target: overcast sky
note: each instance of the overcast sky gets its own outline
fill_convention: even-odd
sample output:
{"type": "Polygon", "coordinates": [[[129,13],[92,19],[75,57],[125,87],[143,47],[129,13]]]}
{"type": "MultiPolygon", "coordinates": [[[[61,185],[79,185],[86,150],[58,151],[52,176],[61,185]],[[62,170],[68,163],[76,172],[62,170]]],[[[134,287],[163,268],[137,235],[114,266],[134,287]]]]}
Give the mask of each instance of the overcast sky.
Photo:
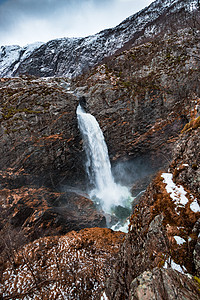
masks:
{"type": "Polygon", "coordinates": [[[46,42],[47,41],[55,38],[66,37],[82,37],[94,34],[106,28],[114,27],[120,23],[126,18],[147,6],[154,1],[150,0],[0,0],[0,45],[9,45],[17,44],[21,46],[38,41],[46,42]]]}

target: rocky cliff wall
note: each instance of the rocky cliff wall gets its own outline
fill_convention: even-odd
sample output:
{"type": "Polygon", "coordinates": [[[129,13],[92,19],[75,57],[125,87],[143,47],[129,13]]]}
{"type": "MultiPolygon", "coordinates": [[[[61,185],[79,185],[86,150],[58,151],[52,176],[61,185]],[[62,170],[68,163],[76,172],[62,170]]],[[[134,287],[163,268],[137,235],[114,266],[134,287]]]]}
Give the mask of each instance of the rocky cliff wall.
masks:
{"type": "Polygon", "coordinates": [[[18,176],[21,174],[25,179],[27,173],[39,180],[41,184],[52,185],[52,181],[56,186],[61,177],[75,178],[77,175],[76,171],[80,175],[82,171],[80,162],[82,158],[76,153],[81,153],[80,146],[80,138],[77,125],[76,116],[77,98],[67,92],[66,87],[68,83],[61,79],[60,81],[29,78],[17,78],[15,79],[1,79],[0,84],[1,106],[0,110],[1,132],[0,162],[1,170],[10,168],[12,172],[18,172],[18,176]]]}
{"type": "Polygon", "coordinates": [[[2,259],[0,263],[0,269],[5,261],[5,241],[12,240],[12,247],[17,248],[23,244],[43,236],[61,234],[71,231],[91,227],[106,227],[106,220],[102,213],[97,211],[93,203],[83,191],[86,187],[85,183],[84,156],[81,145],[81,139],[77,124],[76,116],[77,98],[68,92],[68,83],[62,79],[55,80],[51,79],[47,80],[27,77],[22,78],[8,79],[0,79],[0,99],[1,103],[0,112],[0,225],[1,236],[0,245],[2,259]]]}
{"type": "MultiPolygon", "coordinates": [[[[24,77],[0,80],[1,109],[0,113],[1,123],[0,133],[1,139],[0,155],[2,200],[5,204],[4,213],[8,210],[9,220],[13,218],[13,224],[30,224],[31,217],[40,212],[47,214],[46,218],[52,221],[52,232],[66,232],[73,229],[80,229],[86,226],[105,226],[105,220],[101,213],[97,213],[94,207],[82,217],[77,212],[78,199],[74,203],[74,194],[66,194],[65,185],[78,188],[78,193],[86,188],[82,143],[76,120],[76,109],[78,102],[78,96],[86,95],[87,101],[87,108],[97,119],[104,133],[117,180],[134,186],[132,190],[135,195],[146,187],[155,171],[170,162],[172,150],[181,130],[188,121],[199,112],[199,62],[195,57],[197,43],[196,38],[190,31],[186,30],[172,35],[165,35],[159,40],[152,41],[125,51],[105,64],[94,69],[90,76],[85,75],[72,81],[63,78],[47,79],[24,77]],[[38,209],[32,203],[30,193],[34,190],[35,198],[43,197],[45,205],[38,209]],[[55,209],[54,205],[63,207],[65,201],[70,209],[70,214],[63,210],[55,209]],[[24,210],[22,208],[24,204],[29,207],[24,210]],[[12,199],[19,195],[15,203],[12,199]],[[79,221],[75,221],[76,216],[80,217],[79,221]],[[143,181],[135,181],[143,177],[143,181]]],[[[91,204],[84,193],[85,213],[91,204]]],[[[36,228],[33,221],[31,237],[35,236],[36,228]]],[[[49,227],[45,225],[45,233],[41,230],[41,235],[48,233],[49,227]]],[[[38,220],[42,224],[46,222],[42,217],[38,220]]],[[[3,220],[2,226],[6,228],[3,220]]]]}
{"type": "Polygon", "coordinates": [[[92,73],[85,75],[74,80],[73,83],[77,93],[85,94],[88,104],[89,111],[96,116],[104,133],[107,142],[111,157],[113,161],[120,157],[128,159],[144,155],[146,162],[150,161],[151,166],[166,163],[171,159],[170,154],[179,133],[184,126],[192,117],[196,115],[199,108],[199,60],[195,58],[199,42],[197,38],[188,30],[182,30],[177,33],[168,35],[163,35],[151,42],[148,42],[125,51],[106,63],[94,69],[92,73]]]}
{"type": "Polygon", "coordinates": [[[199,118],[194,121],[194,126],[189,125],[183,132],[180,138],[176,143],[173,154],[174,159],[168,171],[158,174],[154,181],[150,185],[136,208],[131,218],[129,232],[121,249],[120,256],[114,267],[111,277],[107,282],[106,295],[110,299],[199,299],[198,283],[199,270],[199,243],[200,192],[199,194],[200,178],[200,171],[199,167],[200,161],[200,138],[199,140],[200,127],[199,118]]]}

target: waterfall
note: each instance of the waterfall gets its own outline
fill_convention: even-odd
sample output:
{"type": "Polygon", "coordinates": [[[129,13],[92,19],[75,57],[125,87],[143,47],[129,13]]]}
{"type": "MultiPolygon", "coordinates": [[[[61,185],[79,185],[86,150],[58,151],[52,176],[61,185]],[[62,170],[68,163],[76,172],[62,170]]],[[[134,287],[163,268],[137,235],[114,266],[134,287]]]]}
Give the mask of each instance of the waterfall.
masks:
{"type": "Polygon", "coordinates": [[[86,113],[79,103],[77,110],[77,115],[79,128],[82,135],[87,159],[86,164],[86,169],[90,182],[95,187],[89,192],[89,196],[100,205],[105,212],[111,213],[114,208],[118,206],[123,207],[130,207],[130,203],[131,197],[130,193],[127,187],[115,183],[111,170],[111,166],[109,158],[107,146],[105,142],[103,134],[97,121],[93,115],[86,113]]]}

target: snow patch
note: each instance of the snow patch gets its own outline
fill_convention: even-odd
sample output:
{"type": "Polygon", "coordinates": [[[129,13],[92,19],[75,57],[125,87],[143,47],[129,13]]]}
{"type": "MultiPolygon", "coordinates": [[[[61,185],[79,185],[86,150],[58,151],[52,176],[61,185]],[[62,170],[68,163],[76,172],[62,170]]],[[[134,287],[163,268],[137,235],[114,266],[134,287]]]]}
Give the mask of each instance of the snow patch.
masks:
{"type": "Polygon", "coordinates": [[[177,244],[180,245],[184,244],[185,243],[187,242],[182,238],[179,236],[174,236],[174,240],[175,239],[177,244]]]}
{"type": "Polygon", "coordinates": [[[1,46],[0,49],[0,73],[2,77],[9,76],[11,76],[16,69],[18,68],[20,63],[30,56],[33,51],[40,47],[43,43],[39,42],[31,44],[21,47],[17,45],[5,46],[1,46]]]}
{"type": "Polygon", "coordinates": [[[171,199],[179,206],[184,206],[188,203],[188,199],[186,196],[187,193],[181,185],[177,186],[173,181],[173,175],[170,173],[164,173],[160,176],[165,180],[163,181],[166,185],[166,190],[168,194],[169,192],[171,199]]]}
{"type": "Polygon", "coordinates": [[[172,260],[171,261],[171,268],[179,272],[184,274],[185,273],[184,270],[186,268],[179,266],[181,265],[177,264],[172,260]]]}
{"type": "Polygon", "coordinates": [[[200,207],[197,201],[197,199],[196,199],[190,204],[190,208],[193,212],[197,213],[195,212],[200,212],[200,207]]]}
{"type": "Polygon", "coordinates": [[[105,291],[101,297],[101,300],[109,300],[106,294],[105,295],[105,291]]]}
{"type": "Polygon", "coordinates": [[[185,267],[184,266],[180,266],[180,265],[174,262],[172,258],[168,258],[168,260],[166,260],[164,265],[163,268],[166,269],[170,267],[174,270],[175,270],[183,274],[185,274],[185,271],[187,271],[185,267]]]}

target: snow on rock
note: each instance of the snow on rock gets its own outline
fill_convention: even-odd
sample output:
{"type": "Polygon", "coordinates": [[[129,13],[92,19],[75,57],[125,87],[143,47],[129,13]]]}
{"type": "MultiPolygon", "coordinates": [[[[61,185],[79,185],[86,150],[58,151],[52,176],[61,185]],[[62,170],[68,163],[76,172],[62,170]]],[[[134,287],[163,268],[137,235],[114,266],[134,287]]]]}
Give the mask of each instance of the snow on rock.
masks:
{"type": "Polygon", "coordinates": [[[1,46],[0,49],[0,74],[2,77],[7,76],[12,76],[14,71],[17,69],[21,62],[23,59],[23,61],[30,56],[32,52],[39,48],[43,43],[39,42],[29,44],[23,47],[21,47],[17,45],[5,46],[1,46]]]}
{"type": "Polygon", "coordinates": [[[174,236],[174,238],[176,241],[178,245],[182,245],[183,244],[187,242],[182,238],[179,236],[174,236]]]}
{"type": "Polygon", "coordinates": [[[184,269],[178,264],[176,264],[172,259],[171,261],[171,268],[181,273],[184,273],[184,269]]]}
{"type": "Polygon", "coordinates": [[[197,199],[196,199],[190,204],[190,208],[193,212],[197,213],[195,212],[200,212],[200,207],[197,201],[197,199]]]}
{"type": "Polygon", "coordinates": [[[181,185],[177,186],[173,181],[173,175],[170,173],[164,173],[160,176],[164,179],[164,183],[166,184],[166,190],[170,195],[170,196],[175,203],[179,206],[179,205],[184,206],[188,203],[188,199],[186,196],[187,193],[181,185]]]}
{"type": "Polygon", "coordinates": [[[102,296],[101,295],[101,300],[109,300],[105,292],[104,292],[102,296]]]}
{"type": "Polygon", "coordinates": [[[150,5],[139,12],[129,17],[120,24],[114,28],[104,30],[94,35],[83,38],[65,38],[53,40],[43,44],[35,44],[23,47],[15,46],[2,46],[0,52],[0,76],[15,76],[21,74],[29,74],[41,77],[56,76],[65,76],[70,78],[79,75],[90,68],[99,63],[106,57],[112,55],[128,43],[133,43],[143,37],[159,33],[162,29],[162,19],[171,12],[175,13],[185,9],[191,12],[191,0],[180,1],[178,0],[171,1],[167,0],[157,0],[150,5]]]}
{"type": "Polygon", "coordinates": [[[166,185],[166,190],[170,195],[170,196],[177,206],[178,207],[185,207],[189,200],[187,199],[194,199],[191,203],[190,204],[190,209],[195,213],[200,212],[200,207],[197,201],[197,199],[195,199],[194,198],[192,194],[188,196],[189,198],[186,197],[187,193],[181,185],[177,186],[173,181],[173,175],[170,173],[164,173],[160,176],[164,179],[163,181],[166,185]]]}
{"type": "Polygon", "coordinates": [[[0,72],[2,77],[9,73],[10,65],[11,67],[13,63],[14,65],[18,60],[19,62],[19,54],[21,49],[20,46],[14,45],[16,46],[12,45],[14,46],[2,46],[0,49],[0,72]]]}
{"type": "Polygon", "coordinates": [[[185,267],[178,264],[174,262],[174,261],[171,257],[169,258],[167,259],[169,260],[166,260],[164,265],[163,268],[166,269],[170,267],[174,270],[175,270],[183,274],[185,274],[186,269],[185,268],[185,267]]]}

